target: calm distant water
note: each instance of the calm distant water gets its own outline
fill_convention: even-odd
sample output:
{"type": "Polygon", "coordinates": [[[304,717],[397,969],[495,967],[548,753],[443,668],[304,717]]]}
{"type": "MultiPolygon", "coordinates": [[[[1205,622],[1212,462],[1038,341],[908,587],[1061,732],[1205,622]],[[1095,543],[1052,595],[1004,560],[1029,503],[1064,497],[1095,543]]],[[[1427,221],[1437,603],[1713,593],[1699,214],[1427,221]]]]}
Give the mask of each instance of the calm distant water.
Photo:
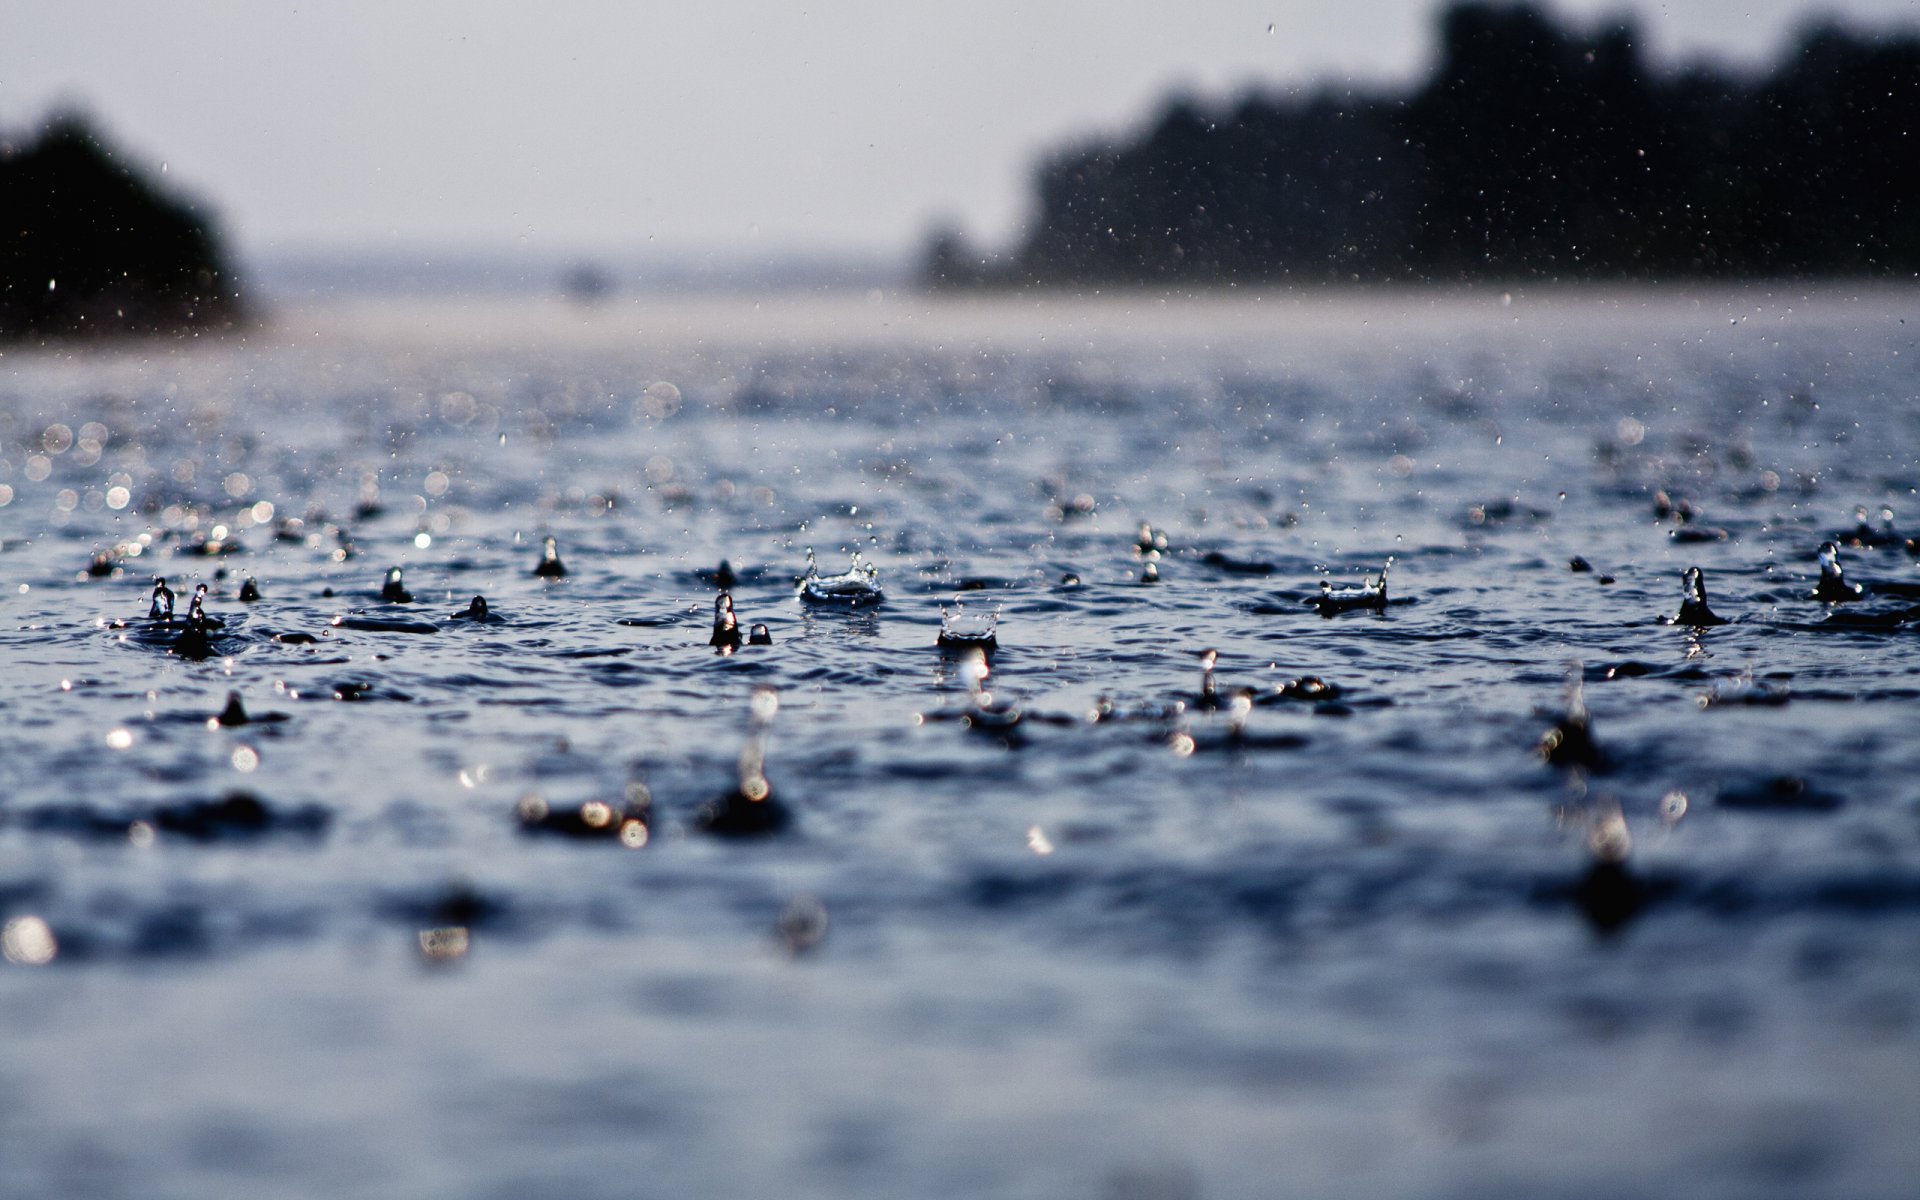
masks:
{"type": "Polygon", "coordinates": [[[1074,1197],[1907,1196],[1920,1169],[1920,619],[1920,566],[1897,539],[1920,533],[1920,305],[1914,291],[1394,292],[1263,298],[617,300],[602,306],[373,302],[284,311],[273,330],[235,341],[0,356],[0,1049],[0,1192],[16,1197],[1074,1197]],[[778,689],[765,769],[792,825],[765,839],[720,839],[697,828],[700,807],[733,789],[754,688],[778,689]],[[934,645],[953,597],[1000,617],[988,688],[1021,722],[970,721],[965,662],[934,645]],[[521,805],[632,804],[652,797],[644,845],[522,829],[521,805]],[[226,621],[207,661],[183,660],[140,621],[155,574],[226,621]],[[810,545],[833,572],[857,549],[879,569],[884,606],[809,610],[793,593],[810,545]],[[1210,647],[1219,697],[1317,675],[1339,701],[1259,703],[1241,728],[1197,703],[1210,647]],[[1812,600],[1820,542],[1856,528],[1856,505],[1895,540],[1841,551],[1857,603],[1812,600]],[[727,561],[742,624],[766,623],[775,642],[723,657],[708,646],[714,567],[727,561]],[[1579,678],[1600,764],[1551,766],[1536,750],[1565,707],[1579,678]],[[1322,617],[1308,601],[1377,574],[1390,556],[1389,606],[1322,617]],[[1722,626],[1675,627],[1683,570],[1697,564],[1722,626]],[[274,723],[209,727],[231,690],[274,723]],[[398,565],[414,603],[382,604],[382,575],[398,565]],[[354,615],[435,627],[411,632],[332,625],[354,615]],[[531,574],[550,533],[570,574],[531,574]],[[449,620],[483,594],[502,624],[449,620]]]}

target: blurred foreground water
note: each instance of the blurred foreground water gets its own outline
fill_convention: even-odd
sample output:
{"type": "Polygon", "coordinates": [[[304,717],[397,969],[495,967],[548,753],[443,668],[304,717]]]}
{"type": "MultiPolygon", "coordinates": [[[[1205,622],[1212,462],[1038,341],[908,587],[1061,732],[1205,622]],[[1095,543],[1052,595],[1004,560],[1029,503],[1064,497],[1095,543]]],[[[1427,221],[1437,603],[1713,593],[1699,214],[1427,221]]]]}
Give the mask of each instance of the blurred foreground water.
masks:
{"type": "Polygon", "coordinates": [[[1007,1197],[1910,1196],[1920,1161],[1920,565],[1920,365],[1912,290],[1782,289],[1090,299],[775,298],[558,304],[365,302],[292,310],[246,339],[0,356],[0,1193],[24,1197],[1003,1196],[1007,1197]],[[707,834],[701,810],[743,785],[747,761],[792,819],[762,838],[707,834]],[[143,621],[155,575],[223,621],[199,662],[143,621]],[[794,592],[813,546],[823,575],[873,563],[883,605],[803,606],[794,592]],[[765,623],[773,645],[709,646],[721,562],[742,629],[765,623]],[[990,661],[935,644],[958,595],[973,635],[998,611],[990,661]],[[1687,567],[1700,566],[1719,626],[1675,626],[1687,567]],[[1860,599],[1814,599],[1827,539],[1860,599]],[[763,750],[742,755],[755,688],[778,694],[763,750]],[[1385,603],[1314,603],[1381,575],[1385,603]],[[261,722],[220,725],[230,691],[261,722]],[[550,535],[566,574],[534,573],[550,535]],[[380,599],[396,565],[412,603],[380,599]],[[498,622],[457,620],[477,594],[498,622]]]}

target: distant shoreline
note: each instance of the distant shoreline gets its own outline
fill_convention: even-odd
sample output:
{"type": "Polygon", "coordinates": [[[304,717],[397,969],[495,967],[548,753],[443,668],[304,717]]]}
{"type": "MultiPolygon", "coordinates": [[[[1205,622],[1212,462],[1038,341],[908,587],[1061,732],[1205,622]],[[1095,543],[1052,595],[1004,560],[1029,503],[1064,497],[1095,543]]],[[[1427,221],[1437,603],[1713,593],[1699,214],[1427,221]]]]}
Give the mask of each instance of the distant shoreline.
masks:
{"type": "Polygon", "coordinates": [[[800,347],[907,351],[939,343],[961,359],[986,350],[1023,349],[1086,368],[1148,348],[1220,356],[1224,363],[1298,341],[1302,353],[1333,338],[1362,354],[1385,339],[1464,336],[1556,338],[1617,319],[1625,329],[1643,329],[1650,314],[1672,331],[1667,345],[1749,339],[1807,322],[1894,326],[1920,298],[1920,284],[1880,281],[1695,282],[1658,285],[1579,283],[1507,289],[1491,284],[1337,285],[1262,290],[1237,288],[974,291],[928,292],[913,288],[625,295],[584,307],[553,293],[450,295],[367,294],[266,300],[260,321],[240,329],[192,336],[157,336],[109,341],[54,341],[0,346],[0,363],[79,354],[143,361],[159,356],[334,345],[395,348],[465,346],[478,356],[510,354],[529,346],[563,347],[585,354],[659,354],[662,371],[678,355],[723,353],[783,361],[800,347]]]}
{"type": "Polygon", "coordinates": [[[978,248],[951,226],[928,235],[919,273],[929,287],[964,289],[1057,284],[1203,286],[1287,282],[1644,280],[1920,278],[1920,176],[1910,132],[1920,124],[1920,31],[1853,31],[1825,21],[1808,26],[1767,73],[1744,75],[1701,64],[1668,70],[1649,64],[1627,17],[1575,29],[1536,6],[1462,2],[1439,14],[1437,62],[1425,83],[1403,92],[1326,88],[1207,101],[1177,95],[1132,136],[1073,144],[1050,155],[1035,172],[1036,221],[1005,253],[978,248]]]}

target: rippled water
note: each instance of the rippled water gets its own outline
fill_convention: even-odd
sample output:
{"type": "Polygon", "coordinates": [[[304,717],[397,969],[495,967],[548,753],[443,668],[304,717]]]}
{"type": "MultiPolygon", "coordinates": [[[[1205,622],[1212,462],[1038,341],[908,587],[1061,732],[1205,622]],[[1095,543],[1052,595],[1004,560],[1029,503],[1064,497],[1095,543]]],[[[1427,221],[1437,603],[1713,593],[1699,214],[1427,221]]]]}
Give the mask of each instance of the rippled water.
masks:
{"type": "Polygon", "coordinates": [[[1920,567],[1900,542],[1840,550],[1860,602],[1813,601],[1820,542],[1883,519],[1920,533],[1920,374],[1912,291],[1373,293],[1298,298],[654,301],[600,307],[371,303],[296,310],[244,341],[0,357],[0,842],[0,1190],[18,1196],[1407,1196],[1904,1196],[1920,1172],[1920,722],[1920,567]],[[698,829],[700,808],[732,790],[755,687],[779,690],[764,771],[793,821],[774,836],[723,839],[698,829]],[[154,576],[209,586],[216,656],[189,662],[140,620],[154,576]],[[806,608],[794,596],[809,545],[832,573],[856,550],[879,568],[881,607],[806,608]],[[999,615],[986,709],[936,635],[955,597],[999,615]],[[1537,749],[1566,708],[1576,659],[1599,764],[1554,766],[1537,749]],[[728,562],[741,626],[765,622],[775,642],[723,656],[708,645],[716,566],[728,562]],[[633,809],[651,796],[644,837],[567,837],[521,817],[633,809]],[[1392,560],[1387,605],[1320,615],[1320,582],[1358,586],[1392,560]],[[1696,564],[1723,626],[1668,625],[1696,564]],[[1280,685],[1310,674],[1340,689],[1335,702],[1279,699],[1280,685]],[[273,723],[210,727],[231,690],[273,723]],[[1216,649],[1216,712],[1199,704],[1204,649],[1216,649]],[[1261,698],[1237,733],[1227,702],[1242,687],[1261,698]],[[532,574],[550,533],[569,574],[532,574]],[[449,620],[482,594],[502,623],[449,620]],[[349,613],[430,633],[332,625],[349,613]],[[393,565],[415,602],[378,598],[393,565]]]}

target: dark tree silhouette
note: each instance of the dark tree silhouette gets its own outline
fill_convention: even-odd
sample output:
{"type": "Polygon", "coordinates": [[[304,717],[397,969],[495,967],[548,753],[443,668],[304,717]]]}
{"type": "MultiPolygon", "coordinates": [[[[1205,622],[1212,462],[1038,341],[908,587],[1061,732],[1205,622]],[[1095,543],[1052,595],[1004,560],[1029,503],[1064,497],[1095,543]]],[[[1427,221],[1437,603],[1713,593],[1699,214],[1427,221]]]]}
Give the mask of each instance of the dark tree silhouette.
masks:
{"type": "Polygon", "coordinates": [[[229,327],[244,316],[232,270],[227,266],[211,225],[185,204],[163,194],[121,161],[85,116],[69,112],[55,117],[38,136],[20,144],[0,141],[0,338],[33,338],[163,333],[229,327]]]}
{"type": "Polygon", "coordinates": [[[929,255],[925,278],[933,284],[1253,283],[1287,279],[1655,279],[1748,276],[1900,276],[1920,275],[1920,44],[1914,33],[1855,34],[1828,23],[1806,29],[1782,62],[1761,78],[1697,67],[1661,74],[1647,65],[1630,21],[1571,30],[1535,6],[1473,1],[1440,13],[1438,63],[1422,85],[1403,95],[1324,91],[1304,97],[1254,95],[1214,112],[1193,98],[1177,98],[1133,140],[1066,149],[1037,170],[1038,219],[1005,260],[961,275],[939,266],[960,236],[949,231],[929,255]]]}
{"type": "Polygon", "coordinates": [[[1642,222],[1659,208],[1660,179],[1646,160],[1647,148],[1660,146],[1656,100],[1648,91],[1632,28],[1621,26],[1590,40],[1564,34],[1536,9],[1470,4],[1448,10],[1441,22],[1442,60],[1433,80],[1407,104],[1400,124],[1419,157],[1414,182],[1418,215],[1409,232],[1417,263],[1430,276],[1513,274],[1544,277],[1643,273],[1649,266],[1642,222]]]}

